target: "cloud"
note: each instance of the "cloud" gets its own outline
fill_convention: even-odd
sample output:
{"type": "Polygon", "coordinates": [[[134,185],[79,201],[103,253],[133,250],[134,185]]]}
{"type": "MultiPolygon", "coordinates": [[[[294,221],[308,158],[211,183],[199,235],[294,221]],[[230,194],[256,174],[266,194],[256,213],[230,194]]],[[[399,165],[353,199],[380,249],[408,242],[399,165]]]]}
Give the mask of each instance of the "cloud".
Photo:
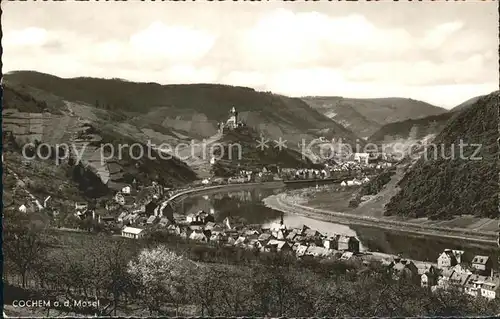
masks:
{"type": "Polygon", "coordinates": [[[171,60],[178,61],[191,61],[200,59],[211,49],[215,42],[216,38],[215,36],[205,31],[192,29],[182,26],[168,26],[158,21],[153,23],[146,29],[136,33],[131,36],[129,42],[134,53],[146,55],[143,58],[150,58],[171,60]]]}
{"type": "Polygon", "coordinates": [[[429,30],[421,41],[420,45],[425,48],[433,50],[438,48],[444,44],[452,35],[464,27],[464,23],[460,21],[455,21],[453,22],[449,22],[441,24],[429,30]]]}
{"type": "Polygon", "coordinates": [[[346,77],[341,69],[323,68],[311,69],[298,69],[272,74],[267,77],[268,88],[274,92],[297,97],[309,95],[324,96],[340,96],[356,98],[406,97],[429,102],[435,105],[447,108],[453,107],[474,96],[490,93],[498,88],[498,80],[491,79],[482,83],[459,83],[416,85],[411,85],[396,82],[388,84],[378,80],[353,81],[346,77]]]}
{"type": "Polygon", "coordinates": [[[194,65],[207,54],[215,43],[216,36],[206,31],[180,26],[168,26],[160,22],[154,22],[144,29],[123,38],[110,38],[105,41],[100,41],[90,36],[70,30],[46,30],[39,28],[31,28],[9,31],[4,39],[4,67],[5,71],[32,69],[67,77],[78,76],[117,77],[138,81],[158,81],[162,83],[192,83],[202,81],[211,82],[217,80],[217,71],[209,67],[194,65]],[[26,45],[30,45],[30,51],[25,50],[26,45]]]}
{"type": "Polygon", "coordinates": [[[12,13],[16,5],[12,5],[4,24],[3,53],[4,71],[31,69],[66,77],[82,76],[115,77],[144,82],[175,83],[220,83],[251,87],[292,96],[311,95],[339,95],[353,97],[372,97],[395,96],[410,97],[443,106],[453,106],[474,95],[483,94],[498,88],[498,38],[496,21],[475,6],[438,13],[428,10],[424,18],[413,21],[414,11],[401,10],[396,17],[391,6],[375,14],[363,6],[326,10],[310,11],[311,6],[276,8],[277,4],[267,7],[248,6],[243,9],[216,9],[212,6],[194,13],[179,5],[175,11],[166,12],[143,7],[121,6],[101,4],[109,10],[104,21],[96,15],[97,7],[89,5],[76,14],[69,2],[65,9],[59,6],[57,18],[47,19],[47,6],[39,4],[32,16],[19,9],[17,20],[12,13]],[[31,26],[24,25],[21,18],[25,15],[31,26]],[[495,22],[490,27],[486,20],[495,22]],[[69,21],[75,22],[69,27],[69,21]]]}
{"type": "Polygon", "coordinates": [[[311,95],[307,92],[317,92],[323,94],[329,92],[342,91],[344,86],[348,83],[344,79],[341,71],[337,69],[327,68],[309,68],[305,69],[292,69],[270,75],[268,79],[269,81],[269,85],[272,89],[274,91],[295,96],[311,95]]]}
{"type": "MultiPolygon", "coordinates": [[[[410,85],[420,86],[447,83],[465,84],[470,83],[479,83],[485,80],[485,74],[488,74],[488,68],[492,66],[485,64],[485,55],[480,54],[476,54],[464,60],[437,63],[426,60],[411,62],[397,61],[380,63],[380,62],[360,64],[347,72],[347,78],[352,81],[375,81],[388,84],[403,83],[410,85]]],[[[495,80],[490,77],[489,80],[495,80]]]]}
{"type": "MultiPolygon", "coordinates": [[[[221,82],[236,85],[249,86],[261,90],[269,90],[276,93],[296,97],[311,95],[322,96],[341,96],[357,98],[405,97],[429,102],[442,107],[451,108],[472,97],[489,93],[498,87],[498,82],[492,77],[487,81],[481,83],[467,82],[459,83],[451,81],[447,84],[423,83],[416,84],[394,81],[388,76],[389,82],[380,81],[379,77],[375,79],[358,79],[354,81],[348,77],[346,72],[339,68],[299,68],[266,72],[233,72],[221,82]]],[[[394,67],[395,73],[400,68],[394,67]]],[[[426,64],[430,66],[430,62],[423,62],[426,64]]],[[[477,58],[472,56],[472,60],[477,58]]]]}
{"type": "Polygon", "coordinates": [[[360,57],[380,58],[385,60],[400,55],[411,48],[412,40],[410,35],[403,29],[378,28],[363,16],[355,14],[343,17],[330,17],[324,14],[316,12],[295,13],[284,9],[278,9],[262,17],[253,28],[247,31],[240,41],[240,54],[253,63],[254,67],[276,68],[327,65],[331,66],[345,63],[350,60],[355,60],[360,57]]]}
{"type": "MultiPolygon", "coordinates": [[[[190,65],[175,65],[165,70],[164,79],[169,79],[170,82],[177,83],[211,83],[217,80],[218,76],[218,72],[215,68],[209,67],[205,67],[197,68],[190,65]]],[[[163,81],[160,80],[160,82],[165,82],[163,81]]]]}
{"type": "Polygon", "coordinates": [[[46,29],[35,27],[29,27],[21,30],[16,30],[5,34],[2,40],[3,47],[8,47],[40,46],[46,43],[48,38],[46,29]]]}
{"type": "Polygon", "coordinates": [[[451,107],[468,98],[467,94],[482,94],[496,89],[498,81],[497,76],[491,69],[496,64],[491,37],[478,35],[462,21],[457,19],[433,25],[423,32],[412,32],[400,27],[377,24],[358,14],[336,17],[316,12],[293,12],[282,8],[263,15],[240,39],[238,55],[241,61],[236,64],[247,66],[246,72],[241,70],[225,78],[226,82],[232,81],[238,85],[263,86],[267,89],[291,96],[314,95],[339,95],[357,97],[405,96],[422,99],[442,106],[451,107]],[[454,95],[443,97],[437,88],[450,93],[454,86],[457,91],[454,95]]]}

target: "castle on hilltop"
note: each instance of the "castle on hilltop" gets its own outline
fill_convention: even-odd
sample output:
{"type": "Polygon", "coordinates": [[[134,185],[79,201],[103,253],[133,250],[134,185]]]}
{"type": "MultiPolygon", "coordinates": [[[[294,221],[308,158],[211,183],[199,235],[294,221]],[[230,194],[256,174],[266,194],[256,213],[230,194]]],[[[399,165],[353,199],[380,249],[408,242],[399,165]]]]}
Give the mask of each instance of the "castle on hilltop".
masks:
{"type": "Polygon", "coordinates": [[[229,117],[225,123],[223,122],[219,123],[219,129],[222,133],[227,131],[236,129],[236,128],[244,126],[244,125],[238,118],[238,113],[235,108],[236,107],[232,107],[229,113],[229,117]]]}

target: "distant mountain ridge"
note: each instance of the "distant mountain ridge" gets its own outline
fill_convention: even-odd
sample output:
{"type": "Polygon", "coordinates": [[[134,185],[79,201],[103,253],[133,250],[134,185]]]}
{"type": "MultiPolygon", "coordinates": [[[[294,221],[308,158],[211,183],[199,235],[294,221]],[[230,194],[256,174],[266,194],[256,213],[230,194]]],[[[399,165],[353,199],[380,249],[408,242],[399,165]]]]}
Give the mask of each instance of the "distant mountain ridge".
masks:
{"type": "Polygon", "coordinates": [[[51,75],[30,71],[18,71],[5,75],[5,80],[19,83],[55,94],[69,101],[81,101],[101,109],[121,111],[133,116],[135,126],[146,117],[148,124],[178,129],[189,136],[190,134],[206,137],[212,136],[217,128],[217,122],[226,120],[230,109],[234,106],[240,112],[240,118],[250,126],[267,134],[271,138],[282,138],[295,142],[300,141],[295,137],[305,132],[311,139],[319,136],[316,131],[327,128],[333,130],[336,137],[354,143],[358,136],[339,124],[331,120],[298,98],[292,98],[265,92],[258,92],[250,88],[227,86],[229,85],[209,84],[163,85],[155,83],[139,83],[115,79],[81,78],[64,79],[51,75]],[[161,114],[165,117],[147,115],[151,112],[157,115],[161,114]],[[203,122],[202,126],[197,124],[203,122]]]}
{"type": "Polygon", "coordinates": [[[384,125],[389,123],[420,118],[433,115],[438,115],[447,112],[447,110],[422,101],[404,98],[398,98],[394,97],[386,98],[361,99],[353,98],[347,98],[336,96],[328,97],[326,96],[320,97],[305,97],[301,98],[312,107],[339,123],[341,123],[358,135],[364,137],[369,137],[384,125]]]}
{"type": "MultiPolygon", "coordinates": [[[[155,83],[137,83],[116,79],[105,79],[83,78],[65,79],[37,72],[25,71],[8,74],[4,77],[4,128],[13,133],[15,139],[21,143],[32,141],[52,144],[65,143],[75,143],[80,146],[90,143],[86,148],[83,158],[85,168],[92,172],[99,187],[99,193],[104,192],[104,185],[117,190],[125,183],[130,183],[134,178],[140,181],[148,181],[161,177],[169,186],[187,183],[209,171],[209,163],[195,166],[188,160],[184,163],[176,159],[151,161],[146,159],[137,162],[129,157],[120,159],[114,158],[103,164],[100,160],[99,145],[103,143],[122,144],[145,144],[150,141],[155,145],[166,143],[173,146],[194,140],[197,144],[216,135],[218,131],[218,123],[226,120],[230,109],[234,106],[239,112],[239,117],[247,126],[251,135],[238,134],[234,136],[242,139],[249,156],[240,163],[256,168],[259,161],[268,164],[276,160],[284,165],[302,165],[308,161],[302,161],[301,154],[291,149],[299,149],[301,141],[310,141],[319,137],[342,139],[346,143],[355,143],[358,137],[349,130],[329,119],[300,100],[270,93],[257,92],[253,89],[210,84],[172,85],[163,86],[155,83]],[[270,152],[254,153],[255,140],[261,133],[271,141],[282,138],[290,149],[280,153],[270,152]]],[[[225,166],[231,168],[234,163],[225,162],[225,166]]]]}

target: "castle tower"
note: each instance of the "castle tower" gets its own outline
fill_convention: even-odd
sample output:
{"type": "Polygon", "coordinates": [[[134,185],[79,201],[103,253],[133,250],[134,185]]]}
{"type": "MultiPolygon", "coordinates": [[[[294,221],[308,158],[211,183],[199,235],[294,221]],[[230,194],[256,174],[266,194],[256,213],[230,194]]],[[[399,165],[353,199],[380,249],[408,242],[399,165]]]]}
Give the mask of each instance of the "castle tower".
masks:
{"type": "Polygon", "coordinates": [[[227,127],[231,129],[233,129],[237,127],[238,119],[238,113],[235,109],[235,107],[232,107],[230,111],[229,117],[227,123],[227,127]]]}

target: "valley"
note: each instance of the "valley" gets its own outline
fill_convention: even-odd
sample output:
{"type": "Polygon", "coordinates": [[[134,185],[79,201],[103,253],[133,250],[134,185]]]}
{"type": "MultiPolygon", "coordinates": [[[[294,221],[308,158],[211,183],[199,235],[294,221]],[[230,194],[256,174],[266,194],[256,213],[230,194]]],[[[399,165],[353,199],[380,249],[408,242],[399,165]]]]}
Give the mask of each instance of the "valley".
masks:
{"type": "Polygon", "coordinates": [[[138,318],[448,318],[500,317],[500,269],[499,176],[498,6],[495,1],[452,3],[367,3],[348,1],[292,1],[287,5],[274,1],[168,1],[75,1],[3,1],[2,6],[2,241],[3,317],[138,318]]]}
{"type": "Polygon", "coordinates": [[[385,125],[390,123],[419,118],[446,113],[445,109],[417,100],[400,98],[385,98],[361,99],[338,97],[304,97],[303,100],[311,106],[324,114],[330,118],[348,128],[361,137],[366,139],[372,135],[385,125]]]}
{"type": "MultiPolygon", "coordinates": [[[[65,257],[67,247],[74,247],[77,236],[90,246],[97,236],[105,242],[104,254],[108,255],[128,239],[133,250],[125,260],[136,260],[153,245],[162,250],[161,256],[172,254],[198,268],[208,264],[218,272],[227,261],[235,271],[265,267],[267,258],[297,258],[285,261],[297,270],[309,264],[317,271],[326,263],[338,263],[353,270],[331,270],[339,277],[379,269],[397,269],[401,255],[409,265],[422,268],[437,267],[440,278],[446,278],[439,265],[431,262],[443,249],[466,249],[469,259],[480,253],[496,259],[497,225],[493,184],[488,169],[498,151],[492,142],[492,120],[492,106],[498,92],[481,98],[463,110],[446,113],[432,107],[427,108],[432,115],[412,118],[409,109],[384,121],[369,123],[361,115],[368,102],[364,101],[358,110],[341,113],[353,117],[353,122],[332,120],[299,100],[243,88],[212,85],[184,86],[159,86],[149,83],[130,83],[119,80],[53,78],[49,75],[29,74],[30,87],[19,84],[19,73],[13,79],[6,78],[9,90],[4,111],[4,198],[10,234],[25,228],[32,237],[40,230],[44,237],[39,244],[52,248],[43,250],[42,267],[54,267],[49,256],[65,257]],[[424,161],[425,152],[438,142],[450,150],[459,136],[470,142],[487,141],[481,152],[484,161],[473,163],[441,159],[424,161]],[[158,99],[165,94],[179,94],[167,105],[140,106],[132,98],[122,109],[102,100],[117,98],[94,87],[94,82],[143,94],[150,93],[158,99]],[[234,105],[218,113],[194,107],[196,93],[202,95],[206,104],[234,105]],[[370,144],[385,148],[372,154],[357,150],[349,154],[332,146],[342,145],[365,147],[370,144]],[[451,188],[467,189],[469,193],[463,200],[435,194],[451,188]],[[214,222],[193,223],[193,218],[208,215],[203,209],[213,210],[214,222]],[[405,156],[397,161],[391,157],[391,151],[403,144],[405,156]],[[353,123],[374,132],[365,142],[358,137],[368,131],[353,130],[353,123]],[[489,185],[476,194],[463,181],[489,185]],[[342,184],[318,186],[333,176],[341,176],[342,184]],[[341,244],[343,237],[361,244],[361,249],[341,244]],[[51,81],[68,90],[49,93],[51,81]],[[283,190],[284,181],[294,182],[298,189],[283,190]],[[99,92],[99,100],[93,104],[75,98],[94,99],[99,92]],[[45,145],[49,156],[40,156],[40,145],[45,145]],[[247,192],[257,194],[251,203],[246,202],[247,192]],[[317,187],[307,188],[301,184],[315,180],[317,187]],[[30,221],[12,221],[18,213],[30,221]],[[140,156],[131,151],[134,145],[145,153],[140,156]],[[279,215],[281,219],[280,231],[274,228],[279,215]],[[31,160],[23,157],[23,150],[34,156],[31,160]],[[263,138],[271,144],[258,148],[263,138]],[[243,102],[243,97],[263,106],[243,102]],[[403,239],[411,246],[396,244],[403,239]],[[431,169],[437,165],[442,166],[437,173],[431,169]],[[470,201],[478,204],[470,212],[470,201]],[[49,186],[44,186],[48,179],[55,181],[49,186]],[[324,149],[333,151],[324,158],[324,149]],[[80,83],[76,92],[71,86],[80,83]],[[456,181],[449,177],[458,173],[456,181]],[[425,248],[429,243],[437,249],[425,248]],[[300,146],[311,141],[310,147],[300,146]]],[[[9,285],[18,280],[23,288],[32,287],[31,275],[20,278],[12,270],[9,275],[9,285]]],[[[197,305],[196,292],[191,289],[184,305],[197,305]]],[[[381,99],[375,103],[389,103],[393,109],[400,101],[381,99]]],[[[412,277],[416,283],[421,274],[414,271],[412,277]]],[[[366,115],[374,120],[385,113],[366,115]]],[[[473,276],[457,268],[456,274],[473,276]]],[[[106,293],[95,287],[95,295],[106,293]]],[[[131,311],[115,306],[114,311],[131,311]]],[[[200,313],[186,308],[183,313],[200,313]]],[[[71,276],[69,268],[64,270],[65,276],[71,276]]],[[[76,291],[72,280],[70,291],[76,291]]],[[[433,289],[446,289],[436,284],[433,289]]],[[[16,248],[9,246],[10,255],[16,248]]]]}

